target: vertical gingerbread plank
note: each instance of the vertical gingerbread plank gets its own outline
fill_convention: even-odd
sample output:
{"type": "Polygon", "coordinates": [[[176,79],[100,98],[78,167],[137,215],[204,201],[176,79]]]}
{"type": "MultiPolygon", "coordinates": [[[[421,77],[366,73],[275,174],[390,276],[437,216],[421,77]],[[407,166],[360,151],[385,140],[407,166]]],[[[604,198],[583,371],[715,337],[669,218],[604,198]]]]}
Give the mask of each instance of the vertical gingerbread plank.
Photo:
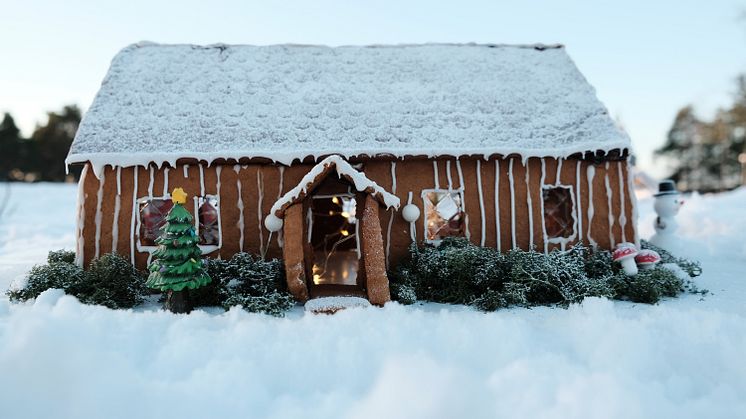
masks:
{"type": "Polygon", "coordinates": [[[283,227],[285,241],[284,239],[283,255],[286,273],[286,279],[289,291],[298,301],[303,302],[307,301],[308,297],[307,279],[306,279],[304,259],[304,237],[303,206],[300,202],[286,208],[283,227]]]}
{"type": "Polygon", "coordinates": [[[386,266],[385,253],[381,231],[381,226],[379,220],[379,203],[370,195],[366,195],[361,224],[361,240],[366,279],[366,288],[369,301],[373,304],[382,305],[391,300],[390,296],[388,279],[386,273],[386,266]]]}

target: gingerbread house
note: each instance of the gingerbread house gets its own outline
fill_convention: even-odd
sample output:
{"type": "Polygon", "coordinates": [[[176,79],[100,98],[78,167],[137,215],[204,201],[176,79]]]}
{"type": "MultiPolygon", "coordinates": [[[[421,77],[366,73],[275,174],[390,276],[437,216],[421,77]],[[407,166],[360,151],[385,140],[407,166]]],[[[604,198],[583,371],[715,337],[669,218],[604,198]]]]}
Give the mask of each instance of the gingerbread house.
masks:
{"type": "Polygon", "coordinates": [[[629,167],[630,139],[614,123],[561,45],[510,45],[444,44],[328,47],[324,46],[168,45],[141,43],[124,48],[115,58],[73,142],[66,163],[85,165],[79,188],[77,256],[82,266],[107,251],[127,255],[138,268],[146,267],[170,203],[168,191],[181,186],[189,195],[204,255],[226,259],[239,251],[284,259],[290,291],[301,301],[317,295],[361,295],[380,305],[389,299],[387,269],[405,256],[411,243],[438,243],[447,236],[463,236],[477,244],[505,251],[517,248],[547,252],[580,242],[610,250],[618,242],[637,241],[635,204],[629,167]]]}

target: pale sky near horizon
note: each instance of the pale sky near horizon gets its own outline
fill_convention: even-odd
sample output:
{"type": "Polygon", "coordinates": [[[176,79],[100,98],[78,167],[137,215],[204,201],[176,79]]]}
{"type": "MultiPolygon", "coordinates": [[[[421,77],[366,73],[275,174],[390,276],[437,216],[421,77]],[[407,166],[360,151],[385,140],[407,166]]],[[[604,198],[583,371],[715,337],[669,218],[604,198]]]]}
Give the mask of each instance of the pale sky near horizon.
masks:
{"type": "Polygon", "coordinates": [[[0,0],[0,112],[10,112],[26,136],[45,118],[45,111],[58,110],[65,104],[79,104],[84,110],[90,105],[113,56],[126,45],[143,40],[165,43],[230,43],[265,44],[288,43],[340,45],[351,44],[446,42],[515,43],[562,43],[614,117],[621,122],[630,135],[641,166],[657,177],[666,174],[660,162],[652,162],[652,150],[662,143],[678,109],[691,103],[703,118],[731,102],[737,74],[746,72],[746,1],[723,0],[717,1],[530,1],[514,2],[465,0],[457,2],[383,0],[374,2],[285,0],[280,2],[182,0],[178,2],[132,0],[124,2],[82,1],[0,0]]]}

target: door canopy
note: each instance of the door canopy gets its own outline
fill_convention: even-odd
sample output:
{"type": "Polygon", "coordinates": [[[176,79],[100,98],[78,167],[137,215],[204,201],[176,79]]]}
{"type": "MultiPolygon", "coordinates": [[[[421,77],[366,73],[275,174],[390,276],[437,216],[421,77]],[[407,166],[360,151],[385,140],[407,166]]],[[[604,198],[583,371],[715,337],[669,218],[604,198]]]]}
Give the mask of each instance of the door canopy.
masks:
{"type": "Polygon", "coordinates": [[[398,209],[400,205],[399,198],[390,193],[373,181],[366,177],[364,173],[357,170],[341,157],[337,155],[331,155],[320,162],[309,171],[296,186],[285,194],[274,203],[270,211],[270,217],[284,218],[286,209],[292,205],[304,199],[308,193],[323,181],[332,171],[336,171],[337,176],[345,179],[351,183],[357,191],[369,194],[387,209],[391,208],[398,209]]]}

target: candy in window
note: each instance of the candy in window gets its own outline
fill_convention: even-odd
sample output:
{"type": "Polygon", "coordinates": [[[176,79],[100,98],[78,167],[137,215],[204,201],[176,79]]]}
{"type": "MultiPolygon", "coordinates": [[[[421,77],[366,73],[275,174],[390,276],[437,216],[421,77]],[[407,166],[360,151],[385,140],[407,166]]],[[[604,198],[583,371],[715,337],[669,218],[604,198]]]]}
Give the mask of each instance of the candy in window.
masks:
{"type": "Polygon", "coordinates": [[[218,206],[218,199],[214,196],[208,195],[203,197],[198,197],[198,233],[200,241],[199,245],[219,245],[220,239],[220,234],[218,206]]]}
{"type": "Polygon", "coordinates": [[[572,191],[570,187],[559,186],[555,187],[546,187],[542,190],[544,209],[544,220],[546,228],[546,233],[549,238],[567,238],[573,235],[575,220],[573,216],[573,204],[572,191]]]}
{"type": "Polygon", "coordinates": [[[170,198],[155,198],[142,201],[139,205],[140,228],[139,233],[140,243],[145,246],[156,246],[155,240],[161,235],[160,230],[166,222],[166,216],[174,204],[170,198]]]}
{"type": "Polygon", "coordinates": [[[461,191],[430,190],[423,192],[425,215],[425,236],[427,241],[437,241],[450,236],[464,236],[465,230],[464,226],[465,214],[463,210],[463,197],[461,191]]]}

